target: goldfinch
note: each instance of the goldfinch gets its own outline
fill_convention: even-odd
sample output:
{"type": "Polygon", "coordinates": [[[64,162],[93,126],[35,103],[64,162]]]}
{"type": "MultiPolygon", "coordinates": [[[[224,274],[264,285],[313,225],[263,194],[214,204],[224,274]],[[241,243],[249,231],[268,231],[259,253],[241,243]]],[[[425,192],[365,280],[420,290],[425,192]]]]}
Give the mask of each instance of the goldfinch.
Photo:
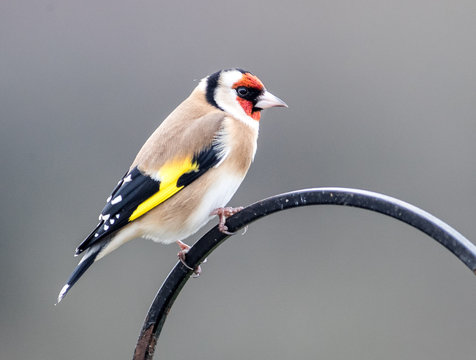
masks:
{"type": "Polygon", "coordinates": [[[178,106],[160,125],[144,144],[127,172],[108,197],[104,208],[99,216],[99,223],[92,232],[78,247],[75,255],[84,254],[81,260],[60,292],[58,298],[59,303],[75,283],[92,264],[131,239],[142,237],[164,244],[176,242],[180,247],[179,257],[183,260],[188,247],[181,241],[197,231],[214,216],[219,215],[219,231],[227,232],[225,219],[241,209],[224,208],[237,190],[245,176],[255,156],[261,110],[272,107],[288,107],[284,102],[267,91],[262,82],[250,72],[235,68],[217,72],[202,79],[189,97],[178,106]]]}

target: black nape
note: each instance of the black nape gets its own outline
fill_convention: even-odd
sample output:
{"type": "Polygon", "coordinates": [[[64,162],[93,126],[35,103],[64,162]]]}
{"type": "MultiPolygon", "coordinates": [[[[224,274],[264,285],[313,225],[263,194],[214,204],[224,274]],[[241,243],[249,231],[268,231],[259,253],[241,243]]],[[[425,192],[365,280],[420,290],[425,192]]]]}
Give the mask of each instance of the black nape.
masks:
{"type": "Polygon", "coordinates": [[[216,103],[215,98],[215,91],[218,85],[218,80],[220,76],[221,72],[222,71],[220,71],[210,75],[207,80],[206,94],[206,98],[209,103],[214,106],[221,110],[224,110],[216,103]]]}

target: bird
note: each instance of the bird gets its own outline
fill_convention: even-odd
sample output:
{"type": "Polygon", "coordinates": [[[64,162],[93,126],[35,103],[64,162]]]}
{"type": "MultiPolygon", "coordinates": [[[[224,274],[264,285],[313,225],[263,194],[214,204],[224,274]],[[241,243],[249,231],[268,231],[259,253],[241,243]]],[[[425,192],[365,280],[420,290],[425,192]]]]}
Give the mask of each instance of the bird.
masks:
{"type": "Polygon", "coordinates": [[[99,223],[76,249],[75,256],[84,255],[58,295],[58,303],[64,298],[71,288],[91,265],[133,238],[144,238],[165,244],[177,243],[180,248],[178,255],[181,261],[188,267],[184,260],[189,247],[181,241],[195,233],[215,216],[219,218],[219,230],[229,235],[225,219],[243,208],[225,207],[241,184],[255,156],[261,110],[273,107],[287,107],[286,103],[268,91],[258,77],[240,68],[231,68],[216,72],[202,79],[189,96],[170,113],[143,145],[128,170],[115,186],[99,216],[99,223]]]}

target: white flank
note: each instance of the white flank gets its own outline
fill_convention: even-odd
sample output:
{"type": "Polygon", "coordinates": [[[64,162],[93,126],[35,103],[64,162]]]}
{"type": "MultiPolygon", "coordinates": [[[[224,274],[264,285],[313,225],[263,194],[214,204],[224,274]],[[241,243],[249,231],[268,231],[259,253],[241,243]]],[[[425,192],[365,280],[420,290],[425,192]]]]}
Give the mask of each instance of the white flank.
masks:
{"type": "MultiPolygon", "coordinates": [[[[213,217],[211,213],[214,209],[225,206],[235,193],[244,178],[229,174],[225,171],[221,171],[214,183],[205,193],[201,201],[185,222],[180,229],[149,225],[147,228],[143,227],[140,229],[141,237],[152,240],[159,243],[169,244],[178,240],[182,240],[198,231],[201,228],[213,217]]],[[[130,236],[124,236],[121,230],[107,247],[115,248],[124,242],[125,237],[128,241],[130,236]]],[[[141,223],[131,223],[127,229],[131,231],[134,226],[141,223]]]]}
{"type": "Polygon", "coordinates": [[[215,136],[213,143],[214,145],[218,151],[218,155],[219,161],[214,167],[216,168],[226,159],[229,154],[230,150],[230,147],[226,145],[230,143],[227,138],[229,136],[223,127],[222,127],[215,136]]]}
{"type": "Polygon", "coordinates": [[[196,231],[206,224],[212,217],[210,214],[214,209],[226,206],[226,205],[231,199],[239,187],[243,179],[243,177],[227,174],[220,174],[219,177],[211,188],[204,195],[200,204],[187,221],[187,225],[193,230],[190,234],[196,231]]]}

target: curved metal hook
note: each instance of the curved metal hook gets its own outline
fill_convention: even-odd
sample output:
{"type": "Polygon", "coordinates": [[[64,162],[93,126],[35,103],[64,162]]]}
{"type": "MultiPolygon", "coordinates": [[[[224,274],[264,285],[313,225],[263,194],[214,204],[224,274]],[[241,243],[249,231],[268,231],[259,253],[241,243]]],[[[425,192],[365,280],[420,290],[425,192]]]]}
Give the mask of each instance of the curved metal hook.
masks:
{"type": "MultiPolygon", "coordinates": [[[[229,231],[234,232],[261,218],[276,212],[296,207],[314,205],[339,205],[356,207],[373,211],[390,216],[414,227],[427,234],[449,250],[471,270],[476,274],[476,246],[457,231],[439,219],[425,211],[408,203],[389,196],[364,190],[343,188],[312,188],[281,194],[259,201],[247,207],[227,220],[229,231]]],[[[142,328],[134,354],[133,360],[151,360],[155,350],[155,345],[167,316],[176,298],[193,272],[182,263],[178,262],[162,285],[152,303],[142,328]]],[[[186,257],[187,262],[193,269],[229,236],[222,233],[215,226],[192,246],[186,257]]]]}

